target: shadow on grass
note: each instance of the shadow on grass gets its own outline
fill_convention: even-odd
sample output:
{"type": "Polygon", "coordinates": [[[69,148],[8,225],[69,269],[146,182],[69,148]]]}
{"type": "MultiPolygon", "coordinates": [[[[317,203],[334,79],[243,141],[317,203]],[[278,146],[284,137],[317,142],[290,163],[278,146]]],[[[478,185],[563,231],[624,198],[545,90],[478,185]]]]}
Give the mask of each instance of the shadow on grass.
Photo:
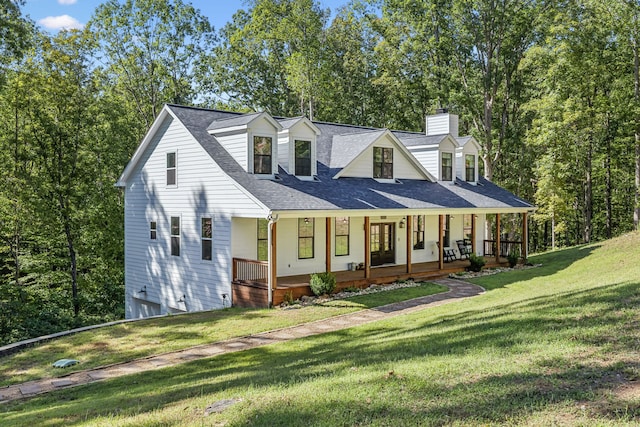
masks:
{"type": "Polygon", "coordinates": [[[530,257],[529,261],[534,264],[541,264],[541,266],[532,269],[516,270],[495,275],[490,276],[486,276],[468,280],[469,282],[480,285],[489,291],[490,290],[501,288],[515,282],[553,275],[569,267],[576,262],[589,256],[602,245],[590,244],[552,251],[530,257]]]}
{"type": "MultiPolygon", "coordinates": [[[[213,416],[207,423],[234,418],[228,425],[355,425],[359,424],[430,425],[465,423],[521,423],[535,413],[556,408],[578,408],[586,404],[590,415],[602,420],[640,421],[640,411],[609,394],[603,407],[601,397],[621,384],[640,377],[638,315],[640,303],[640,283],[634,282],[538,298],[484,311],[467,312],[439,321],[421,314],[387,320],[360,327],[193,362],[175,367],[139,374],[53,393],[24,402],[9,403],[0,408],[5,425],[39,425],[46,420],[63,420],[66,425],[96,421],[111,417],[154,416],[160,408],[187,404],[186,399],[205,397],[208,403],[228,397],[239,397],[246,400],[226,413],[213,416]]],[[[196,417],[196,425],[206,422],[196,417]]]]}

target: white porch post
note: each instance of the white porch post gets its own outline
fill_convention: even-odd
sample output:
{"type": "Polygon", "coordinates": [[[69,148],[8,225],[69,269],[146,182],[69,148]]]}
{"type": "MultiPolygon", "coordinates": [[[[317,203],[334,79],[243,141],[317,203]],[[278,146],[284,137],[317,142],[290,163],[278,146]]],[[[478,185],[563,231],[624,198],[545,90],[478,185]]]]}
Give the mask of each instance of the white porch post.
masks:
{"type": "Polygon", "coordinates": [[[371,231],[370,222],[370,217],[365,215],[364,219],[365,245],[365,257],[364,261],[365,269],[365,278],[368,279],[370,278],[371,266],[370,268],[371,260],[371,250],[370,241],[371,237],[370,235],[371,231]]]}
{"type": "Polygon", "coordinates": [[[332,220],[330,217],[326,217],[326,235],[325,244],[326,248],[325,253],[325,264],[326,264],[325,268],[326,272],[331,272],[332,268],[331,260],[332,248],[332,220]]]}
{"type": "Polygon", "coordinates": [[[413,218],[411,215],[407,215],[406,220],[406,273],[411,275],[412,271],[412,247],[413,249],[412,240],[412,232],[413,218]]]}
{"type": "Polygon", "coordinates": [[[444,265],[444,261],[443,257],[444,251],[444,241],[443,234],[444,220],[444,216],[439,214],[438,240],[438,244],[439,252],[438,258],[439,264],[439,269],[443,271],[444,265]]]}
{"type": "Polygon", "coordinates": [[[501,218],[500,213],[496,214],[496,247],[495,260],[498,264],[500,261],[501,238],[501,218]]]}

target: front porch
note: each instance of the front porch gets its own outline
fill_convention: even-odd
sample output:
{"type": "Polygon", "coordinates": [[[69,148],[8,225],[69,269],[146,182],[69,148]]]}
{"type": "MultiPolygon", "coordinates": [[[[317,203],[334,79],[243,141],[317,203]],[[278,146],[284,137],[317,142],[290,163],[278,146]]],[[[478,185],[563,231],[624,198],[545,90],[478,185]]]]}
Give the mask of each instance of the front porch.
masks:
{"type": "MultiPolygon", "coordinates": [[[[337,285],[337,291],[350,287],[365,288],[373,284],[388,284],[401,280],[430,280],[445,277],[452,273],[464,271],[470,262],[466,260],[457,260],[447,263],[440,269],[440,261],[412,264],[411,272],[407,273],[406,265],[394,265],[375,267],[371,268],[369,278],[364,278],[364,270],[333,272],[336,277],[337,285]]],[[[234,280],[232,287],[234,305],[242,307],[268,307],[267,280],[267,263],[251,262],[252,267],[246,267],[248,261],[234,259],[235,268],[249,268],[253,270],[252,280],[234,280]],[[245,267],[237,267],[238,262],[243,263],[245,267]]],[[[309,285],[310,274],[303,274],[299,275],[277,277],[277,285],[273,291],[273,305],[280,305],[285,299],[285,295],[290,295],[294,300],[306,295],[313,295],[309,285]]],[[[485,267],[494,267],[506,265],[506,259],[502,258],[498,262],[494,256],[486,257],[485,267]]]]}

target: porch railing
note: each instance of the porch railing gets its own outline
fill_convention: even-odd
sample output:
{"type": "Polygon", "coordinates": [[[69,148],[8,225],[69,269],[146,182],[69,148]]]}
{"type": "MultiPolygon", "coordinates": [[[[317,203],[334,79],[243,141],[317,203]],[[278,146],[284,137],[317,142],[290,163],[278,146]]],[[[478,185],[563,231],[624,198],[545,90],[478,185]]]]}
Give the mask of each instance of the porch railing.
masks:
{"type": "MultiPolygon", "coordinates": [[[[507,257],[511,252],[515,252],[519,256],[521,256],[522,242],[520,241],[504,241],[500,240],[500,257],[507,257]]],[[[496,240],[484,240],[484,256],[496,256],[496,240]]]]}
{"type": "Polygon", "coordinates": [[[268,263],[269,262],[237,258],[233,258],[233,281],[238,282],[253,283],[267,286],[268,268],[268,263]]]}

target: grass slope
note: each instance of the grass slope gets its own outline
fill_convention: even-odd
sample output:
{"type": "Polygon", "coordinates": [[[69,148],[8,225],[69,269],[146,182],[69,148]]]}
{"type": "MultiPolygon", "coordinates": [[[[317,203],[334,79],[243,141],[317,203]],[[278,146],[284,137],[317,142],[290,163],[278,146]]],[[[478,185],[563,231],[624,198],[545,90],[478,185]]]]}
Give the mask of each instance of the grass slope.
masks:
{"type": "Polygon", "coordinates": [[[2,425],[68,425],[143,426],[222,425],[228,426],[445,425],[639,425],[640,416],[640,234],[634,233],[600,244],[573,248],[533,257],[542,267],[473,280],[491,291],[471,299],[351,329],[189,363],[175,367],[88,385],[0,407],[2,425]],[[237,403],[220,413],[204,416],[206,406],[224,399],[237,399],[237,403]]]}

